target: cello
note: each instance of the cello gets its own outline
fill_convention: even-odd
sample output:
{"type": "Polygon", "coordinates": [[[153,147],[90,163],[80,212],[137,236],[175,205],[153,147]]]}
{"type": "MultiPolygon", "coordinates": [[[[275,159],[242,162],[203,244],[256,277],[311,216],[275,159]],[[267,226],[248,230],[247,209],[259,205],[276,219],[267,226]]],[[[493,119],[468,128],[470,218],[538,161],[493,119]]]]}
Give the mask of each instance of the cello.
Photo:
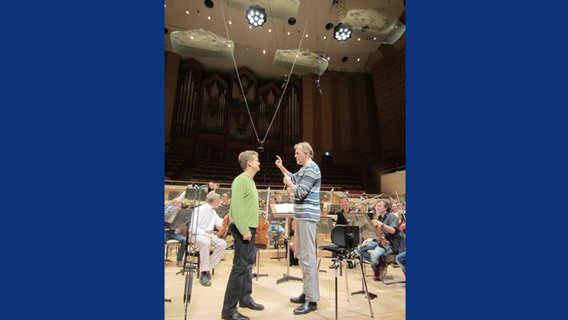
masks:
{"type": "Polygon", "coordinates": [[[268,217],[268,213],[270,190],[270,185],[267,191],[267,199],[265,205],[264,212],[262,212],[259,219],[259,223],[257,227],[256,234],[255,245],[259,246],[266,248],[268,247],[269,240],[267,235],[268,227],[271,225],[267,218],[268,217]]]}

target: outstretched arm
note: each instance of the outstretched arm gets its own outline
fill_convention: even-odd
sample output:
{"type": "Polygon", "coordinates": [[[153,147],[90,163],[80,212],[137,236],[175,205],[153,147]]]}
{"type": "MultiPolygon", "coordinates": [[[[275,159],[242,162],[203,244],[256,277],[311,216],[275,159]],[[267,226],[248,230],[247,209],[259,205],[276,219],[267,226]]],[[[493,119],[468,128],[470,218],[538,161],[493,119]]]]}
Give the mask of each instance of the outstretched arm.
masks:
{"type": "Polygon", "coordinates": [[[275,165],[280,169],[284,176],[286,176],[290,174],[290,173],[283,165],[283,164],[282,160],[280,156],[276,155],[277,159],[275,162],[275,165]]]}

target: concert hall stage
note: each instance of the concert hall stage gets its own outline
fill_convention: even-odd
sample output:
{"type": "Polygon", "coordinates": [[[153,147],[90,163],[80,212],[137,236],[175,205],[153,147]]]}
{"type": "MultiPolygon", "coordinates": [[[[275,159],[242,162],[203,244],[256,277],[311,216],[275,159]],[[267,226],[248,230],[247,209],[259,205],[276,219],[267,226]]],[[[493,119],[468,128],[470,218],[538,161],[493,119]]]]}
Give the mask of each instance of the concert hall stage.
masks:
{"type": "MultiPolygon", "coordinates": [[[[320,269],[328,272],[319,272],[320,290],[321,299],[318,303],[318,309],[308,315],[293,315],[293,309],[300,305],[289,303],[289,298],[301,294],[302,282],[292,280],[276,283],[287,272],[286,259],[273,259],[276,255],[276,248],[261,250],[260,257],[260,273],[269,275],[253,279],[253,298],[259,303],[264,305],[265,309],[261,311],[239,308],[241,313],[254,319],[284,320],[293,319],[335,319],[335,269],[329,269],[331,259],[322,259],[320,269]]],[[[190,301],[187,308],[187,319],[220,319],[223,297],[232,264],[233,250],[226,250],[221,264],[216,268],[209,287],[204,287],[199,284],[199,280],[194,278],[190,301]]],[[[378,295],[371,303],[375,319],[386,320],[404,320],[406,316],[406,283],[387,284],[373,280],[371,269],[367,264],[365,268],[368,291],[378,295]]],[[[349,289],[346,289],[345,272],[338,279],[338,319],[370,319],[369,305],[363,294],[350,295],[351,293],[362,289],[361,273],[358,267],[354,269],[342,269],[347,272],[349,289]]],[[[170,262],[165,265],[165,298],[172,302],[165,302],[164,320],[183,320],[185,311],[183,297],[185,275],[176,274],[180,269],[174,263],[170,262]]],[[[405,281],[405,277],[400,268],[389,266],[387,275],[393,278],[387,282],[405,281]]],[[[302,277],[298,266],[294,265],[289,267],[289,276],[302,277]]],[[[327,252],[318,250],[318,256],[328,256],[327,252]]],[[[285,251],[280,249],[280,256],[284,256],[285,251]]],[[[253,272],[258,270],[254,265],[253,272]]]]}

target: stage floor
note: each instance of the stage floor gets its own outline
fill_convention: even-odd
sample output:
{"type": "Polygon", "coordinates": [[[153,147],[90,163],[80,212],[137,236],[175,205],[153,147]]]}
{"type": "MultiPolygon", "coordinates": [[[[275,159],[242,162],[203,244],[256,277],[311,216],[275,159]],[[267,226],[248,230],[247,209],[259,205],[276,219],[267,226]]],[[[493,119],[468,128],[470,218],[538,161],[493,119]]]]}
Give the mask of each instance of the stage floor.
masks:
{"type": "MultiPolygon", "coordinates": [[[[289,298],[301,293],[302,285],[301,281],[289,280],[277,284],[277,280],[282,278],[287,272],[286,259],[272,259],[278,252],[274,249],[267,249],[260,252],[260,273],[269,275],[253,279],[253,297],[256,302],[264,305],[265,309],[261,311],[239,308],[241,313],[253,319],[268,319],[272,320],[297,318],[308,319],[335,319],[335,269],[329,269],[332,260],[323,258],[320,267],[319,277],[321,298],[317,310],[306,315],[293,315],[293,311],[298,305],[289,302],[289,298]]],[[[223,259],[212,277],[210,287],[203,287],[194,276],[190,301],[187,307],[187,319],[221,319],[222,302],[228,278],[232,264],[233,250],[226,250],[223,259]]],[[[366,278],[369,292],[378,295],[371,302],[374,319],[387,320],[404,320],[406,315],[405,291],[406,283],[385,284],[372,279],[370,266],[366,266],[366,278]]],[[[368,302],[364,294],[351,295],[351,293],[362,290],[361,270],[358,266],[354,269],[343,269],[344,273],[337,278],[338,319],[371,319],[371,314],[368,302]]],[[[168,262],[165,266],[165,298],[173,300],[165,303],[164,320],[183,320],[186,314],[183,296],[185,276],[176,273],[181,270],[174,263],[168,262]]],[[[387,276],[392,277],[388,282],[404,281],[405,277],[400,268],[389,266],[387,276]]],[[[301,278],[299,266],[289,266],[289,276],[301,278]]],[[[318,256],[328,256],[327,252],[318,250],[318,256]]],[[[280,250],[280,256],[284,256],[284,251],[280,250]]],[[[175,253],[168,256],[175,258],[175,253]]],[[[256,265],[252,272],[257,272],[256,265]]]]}

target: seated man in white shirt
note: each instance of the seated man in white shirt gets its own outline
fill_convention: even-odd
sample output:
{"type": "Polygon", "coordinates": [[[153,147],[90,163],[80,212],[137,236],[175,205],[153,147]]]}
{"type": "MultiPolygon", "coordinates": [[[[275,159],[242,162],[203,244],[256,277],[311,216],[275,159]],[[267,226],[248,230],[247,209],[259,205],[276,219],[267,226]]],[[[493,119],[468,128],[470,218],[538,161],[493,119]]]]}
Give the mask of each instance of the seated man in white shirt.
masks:
{"type": "Polygon", "coordinates": [[[190,243],[196,244],[199,248],[200,270],[201,268],[200,283],[204,286],[210,286],[211,275],[210,270],[216,267],[220,262],[223,253],[227,245],[225,241],[217,237],[213,232],[214,229],[220,229],[223,223],[223,219],[219,217],[215,210],[220,205],[220,195],[212,191],[206,198],[207,204],[194,208],[191,220],[188,239],[190,243]],[[210,248],[213,248],[213,252],[210,255],[210,248]]]}

